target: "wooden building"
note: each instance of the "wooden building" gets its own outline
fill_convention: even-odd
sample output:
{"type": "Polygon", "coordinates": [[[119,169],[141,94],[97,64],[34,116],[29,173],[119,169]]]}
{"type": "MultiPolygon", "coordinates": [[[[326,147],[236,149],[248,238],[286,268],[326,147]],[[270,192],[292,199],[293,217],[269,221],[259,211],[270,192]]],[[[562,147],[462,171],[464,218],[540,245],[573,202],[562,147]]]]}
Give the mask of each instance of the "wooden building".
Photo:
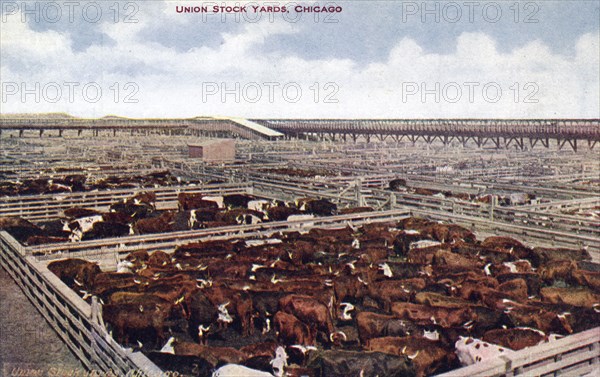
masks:
{"type": "Polygon", "coordinates": [[[206,161],[227,161],[235,159],[235,140],[231,139],[212,139],[194,144],[188,144],[189,157],[202,159],[206,161]]]}

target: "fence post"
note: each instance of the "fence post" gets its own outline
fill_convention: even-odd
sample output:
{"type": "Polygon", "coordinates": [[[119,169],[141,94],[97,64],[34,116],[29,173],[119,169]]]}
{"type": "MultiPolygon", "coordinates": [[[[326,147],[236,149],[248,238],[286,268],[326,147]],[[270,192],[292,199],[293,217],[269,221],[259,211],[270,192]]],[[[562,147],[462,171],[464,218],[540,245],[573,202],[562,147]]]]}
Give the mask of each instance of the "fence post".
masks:
{"type": "Polygon", "coordinates": [[[355,187],[355,199],[358,207],[360,207],[364,205],[361,190],[361,183],[359,179],[358,179],[354,181],[355,187]]]}
{"type": "Polygon", "coordinates": [[[91,299],[92,299],[91,304],[91,318],[92,322],[97,323],[99,323],[98,318],[98,300],[97,296],[93,295],[91,299]]]}
{"type": "Polygon", "coordinates": [[[397,198],[394,192],[390,192],[390,197],[389,202],[390,210],[395,208],[397,203],[397,198]]]}

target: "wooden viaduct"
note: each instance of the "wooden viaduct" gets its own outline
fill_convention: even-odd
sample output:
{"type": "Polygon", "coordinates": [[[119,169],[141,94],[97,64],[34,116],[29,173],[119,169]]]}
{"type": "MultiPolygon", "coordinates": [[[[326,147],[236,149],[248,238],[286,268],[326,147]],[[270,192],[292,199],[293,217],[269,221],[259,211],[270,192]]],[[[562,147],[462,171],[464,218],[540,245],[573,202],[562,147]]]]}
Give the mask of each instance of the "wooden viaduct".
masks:
{"type": "Polygon", "coordinates": [[[560,150],[567,146],[576,151],[585,143],[589,149],[593,149],[600,140],[600,119],[594,119],[269,119],[254,119],[205,117],[166,119],[138,119],[115,117],[92,119],[69,117],[19,117],[1,116],[0,121],[0,136],[7,131],[18,131],[20,137],[27,131],[39,132],[40,137],[46,132],[57,131],[60,137],[67,131],[75,131],[79,136],[85,131],[91,131],[93,136],[98,136],[100,132],[112,132],[114,137],[119,132],[129,132],[133,135],[157,133],[164,134],[223,136],[231,136],[249,139],[274,139],[309,137],[322,140],[356,141],[360,138],[368,142],[372,139],[383,141],[390,139],[396,142],[407,140],[413,143],[421,140],[429,144],[438,141],[446,145],[455,142],[465,145],[471,141],[479,147],[488,146],[498,148],[514,147],[518,149],[532,148],[539,144],[549,149],[552,140],[560,150]]]}

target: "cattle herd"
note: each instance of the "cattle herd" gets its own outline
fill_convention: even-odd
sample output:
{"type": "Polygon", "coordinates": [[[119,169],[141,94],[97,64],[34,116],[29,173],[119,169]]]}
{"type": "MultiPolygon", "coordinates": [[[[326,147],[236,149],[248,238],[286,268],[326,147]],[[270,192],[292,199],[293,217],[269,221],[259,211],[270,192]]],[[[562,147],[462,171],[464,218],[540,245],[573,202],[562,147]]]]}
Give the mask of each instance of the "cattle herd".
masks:
{"type": "Polygon", "coordinates": [[[289,168],[273,168],[258,170],[261,172],[269,174],[275,174],[284,176],[306,178],[317,178],[321,177],[342,176],[350,176],[350,173],[334,171],[333,170],[319,169],[289,168]]]}
{"type": "MultiPolygon", "coordinates": [[[[600,321],[600,272],[594,269],[585,250],[531,248],[509,237],[489,237],[479,241],[472,232],[459,226],[410,217],[399,221],[328,229],[293,230],[258,239],[214,240],[181,245],[172,252],[138,250],[120,260],[116,272],[101,271],[97,264],[76,258],[53,261],[47,267],[85,300],[99,299],[107,332],[124,347],[142,351],[162,369],[195,376],[396,376],[427,376],[479,362],[597,326],[600,321]]],[[[185,212],[207,198],[181,197],[180,208],[185,212]]],[[[269,208],[293,208],[285,205],[269,203],[269,208]]],[[[299,203],[297,210],[307,211],[307,203],[299,203]]],[[[138,197],[134,203],[144,203],[144,198],[138,197]]]]}
{"type": "Polygon", "coordinates": [[[152,192],[141,192],[120,202],[112,204],[107,212],[102,212],[96,209],[75,207],[64,210],[61,218],[40,222],[35,224],[25,219],[16,217],[0,217],[0,230],[5,230],[21,243],[29,246],[53,243],[74,242],[132,235],[172,232],[232,225],[249,224],[256,224],[269,221],[308,220],[317,216],[329,216],[340,213],[373,211],[368,207],[338,209],[336,204],[324,199],[304,198],[291,202],[265,200],[244,194],[234,194],[222,196],[204,196],[203,194],[183,193],[178,194],[178,210],[156,210],[156,195],[152,192]]]}
{"type": "MultiPolygon", "coordinates": [[[[516,192],[508,194],[491,194],[487,193],[477,194],[471,194],[463,192],[444,191],[428,188],[410,186],[405,179],[399,178],[390,181],[387,190],[424,196],[432,196],[479,204],[489,204],[493,202],[500,206],[512,206],[519,205],[530,204],[538,198],[533,194],[522,192],[516,192]]],[[[545,199],[538,199],[538,202],[548,201],[545,199]]]]}
{"type": "MultiPolygon", "coordinates": [[[[59,168],[47,171],[40,171],[39,175],[46,178],[18,179],[16,172],[8,171],[0,172],[0,196],[34,195],[67,193],[74,192],[87,192],[99,190],[109,190],[135,188],[166,187],[181,184],[181,178],[177,177],[168,171],[157,171],[142,175],[133,175],[127,172],[119,175],[111,175],[103,176],[101,168],[87,169],[86,174],[68,174],[72,169],[65,171],[59,168]]],[[[185,181],[189,184],[195,184],[199,181],[185,181]]]]}

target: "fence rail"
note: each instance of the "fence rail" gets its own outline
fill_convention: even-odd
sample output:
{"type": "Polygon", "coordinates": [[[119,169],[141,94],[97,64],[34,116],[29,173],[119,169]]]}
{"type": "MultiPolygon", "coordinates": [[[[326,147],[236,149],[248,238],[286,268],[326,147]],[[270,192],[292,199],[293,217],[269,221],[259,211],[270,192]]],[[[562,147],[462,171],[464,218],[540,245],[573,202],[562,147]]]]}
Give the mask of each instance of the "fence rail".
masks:
{"type": "Polygon", "coordinates": [[[509,356],[504,355],[498,358],[458,369],[436,376],[440,377],[477,377],[514,376],[555,376],[559,375],[572,376],[580,376],[584,375],[597,376],[600,372],[600,326],[592,329],[551,342],[521,350],[509,356]]]}
{"type": "Polygon", "coordinates": [[[97,317],[92,308],[53,274],[49,271],[45,265],[26,255],[24,249],[7,233],[3,231],[0,234],[0,264],[9,274],[40,313],[87,370],[101,371],[107,373],[111,372],[119,376],[128,374],[133,370],[138,371],[141,376],[159,376],[162,372],[140,352],[135,353],[125,350],[112,339],[94,317],[97,317]]]}
{"type": "Polygon", "coordinates": [[[600,263],[600,238],[596,237],[586,236],[549,230],[532,228],[528,226],[516,225],[491,221],[473,217],[453,214],[444,214],[436,211],[419,209],[410,209],[411,215],[425,217],[434,220],[449,221],[466,227],[473,231],[490,235],[495,235],[512,237],[532,246],[563,248],[586,248],[595,263],[600,263]]]}
{"type": "Polygon", "coordinates": [[[400,208],[409,207],[418,210],[427,210],[472,217],[492,221],[500,225],[504,224],[528,227],[532,230],[538,229],[578,236],[585,236],[600,240],[600,220],[578,216],[547,212],[540,212],[532,210],[529,206],[517,207],[503,207],[482,203],[475,203],[432,196],[411,194],[374,189],[364,192],[364,204],[375,206],[380,206],[385,203],[392,208],[400,208]]]}
{"type": "Polygon", "coordinates": [[[32,220],[50,219],[60,217],[65,209],[80,206],[87,208],[103,208],[122,201],[140,192],[154,192],[157,197],[157,208],[162,209],[176,207],[178,193],[202,193],[206,195],[222,195],[246,193],[251,190],[251,186],[244,184],[226,184],[222,185],[186,186],[179,186],[155,188],[143,188],[75,193],[36,195],[0,198],[0,216],[17,216],[32,220]]]}
{"type": "Polygon", "coordinates": [[[207,239],[223,239],[232,237],[247,238],[273,234],[280,231],[306,229],[317,227],[358,226],[369,222],[392,221],[399,220],[410,215],[408,210],[393,210],[393,211],[361,213],[301,220],[274,222],[251,225],[228,226],[216,228],[156,234],[152,235],[134,236],[68,243],[23,247],[24,252],[30,255],[36,255],[36,260],[43,260],[63,258],[67,255],[74,257],[112,253],[123,253],[141,249],[150,250],[171,250],[178,246],[207,239]]]}

